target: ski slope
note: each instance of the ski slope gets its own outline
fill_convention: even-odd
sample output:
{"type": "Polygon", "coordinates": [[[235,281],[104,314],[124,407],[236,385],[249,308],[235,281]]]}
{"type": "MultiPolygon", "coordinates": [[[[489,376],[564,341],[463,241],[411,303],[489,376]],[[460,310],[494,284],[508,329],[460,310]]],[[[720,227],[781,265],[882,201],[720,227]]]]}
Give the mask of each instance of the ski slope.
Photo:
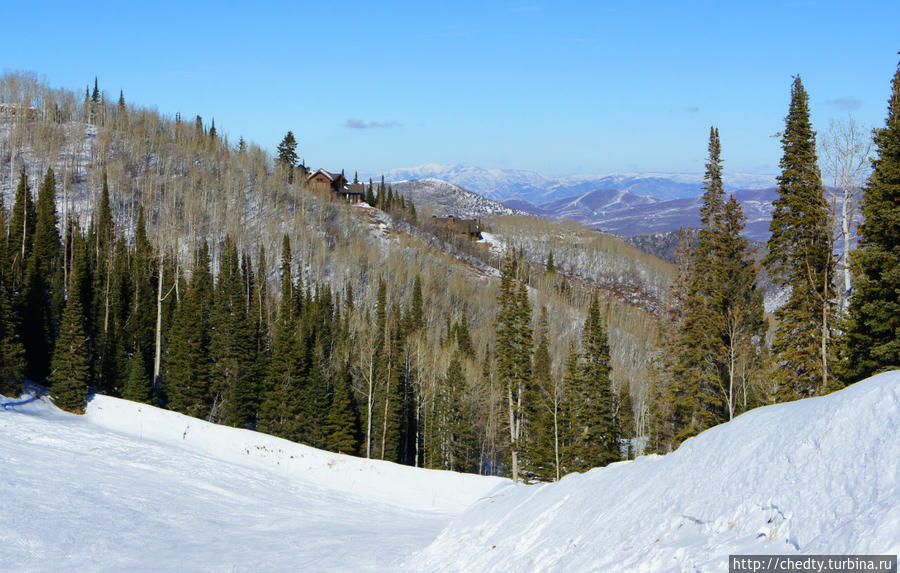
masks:
{"type": "Polygon", "coordinates": [[[428,544],[459,511],[507,480],[414,468],[325,452],[254,432],[218,426],[168,411],[104,396],[95,396],[83,417],[61,412],[44,400],[0,411],[0,571],[390,571],[396,562],[428,544]]]}
{"type": "Polygon", "coordinates": [[[715,572],[728,571],[728,554],[899,554],[900,538],[900,371],[872,377],[832,395],[756,409],[685,442],[678,450],[666,456],[649,456],[570,476],[551,486],[503,488],[469,508],[427,548],[408,562],[416,571],[556,571],[715,572]]]}
{"type": "Polygon", "coordinates": [[[900,371],[877,376],[829,396],[757,409],[691,439],[670,456],[650,456],[567,477],[558,483],[539,486],[512,485],[508,480],[411,468],[324,452],[254,432],[218,426],[164,410],[102,396],[93,398],[84,417],[63,413],[44,400],[0,410],[0,570],[25,571],[597,571],[724,571],[729,554],[898,554],[900,544],[900,371]]]}

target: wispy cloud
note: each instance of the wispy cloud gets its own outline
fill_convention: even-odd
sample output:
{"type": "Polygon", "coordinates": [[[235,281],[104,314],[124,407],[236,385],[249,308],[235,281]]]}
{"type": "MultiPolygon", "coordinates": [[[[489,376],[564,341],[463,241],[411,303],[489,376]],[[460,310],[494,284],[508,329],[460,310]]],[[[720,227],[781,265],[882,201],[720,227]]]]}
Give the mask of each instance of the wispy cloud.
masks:
{"type": "Polygon", "coordinates": [[[700,107],[693,105],[688,105],[683,108],[684,111],[688,113],[696,113],[700,111],[700,107]]]}
{"type": "Polygon", "coordinates": [[[859,109],[862,107],[863,102],[857,98],[851,97],[845,98],[837,98],[826,100],[825,103],[842,110],[849,111],[859,109]]]}
{"type": "Polygon", "coordinates": [[[392,121],[382,122],[376,121],[366,121],[358,119],[349,119],[345,122],[344,127],[352,129],[366,129],[389,128],[397,127],[401,125],[398,121],[392,121]]]}

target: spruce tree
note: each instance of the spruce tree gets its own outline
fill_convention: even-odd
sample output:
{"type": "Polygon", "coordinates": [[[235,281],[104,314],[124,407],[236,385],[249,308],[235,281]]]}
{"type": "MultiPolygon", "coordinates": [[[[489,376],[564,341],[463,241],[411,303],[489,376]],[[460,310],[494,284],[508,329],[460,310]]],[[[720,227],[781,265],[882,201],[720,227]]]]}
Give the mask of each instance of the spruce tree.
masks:
{"type": "Polygon", "coordinates": [[[850,304],[849,319],[842,346],[845,366],[843,377],[847,383],[854,382],[878,372],[900,368],[900,249],[900,64],[893,78],[885,126],[875,131],[874,139],[876,154],[872,162],[873,171],[864,189],[861,208],[865,220],[859,224],[859,246],[852,254],[852,264],[856,278],[850,304]]]}
{"type": "Polygon", "coordinates": [[[459,353],[453,355],[439,389],[437,410],[442,444],[440,450],[442,468],[454,471],[471,472],[477,468],[478,452],[477,443],[473,428],[472,411],[465,387],[465,379],[459,353]]]}
{"type": "Polygon", "coordinates": [[[81,289],[85,282],[81,276],[87,266],[86,260],[87,254],[83,240],[75,240],[74,245],[74,254],[73,275],[62,318],[59,337],[56,343],[52,366],[52,372],[49,378],[51,385],[51,395],[56,405],[65,410],[76,413],[83,413],[88,395],[88,386],[90,379],[90,356],[85,327],[85,314],[83,309],[81,289]]]}
{"type": "Polygon", "coordinates": [[[54,297],[53,288],[61,286],[60,280],[61,270],[61,244],[57,225],[55,181],[53,170],[49,168],[39,191],[33,249],[31,256],[27,259],[24,289],[24,310],[26,319],[22,325],[22,340],[26,350],[27,368],[26,374],[31,380],[42,381],[49,375],[49,367],[55,333],[51,315],[54,297]]]}
{"type": "Polygon", "coordinates": [[[221,403],[221,410],[213,413],[214,417],[224,424],[239,427],[247,427],[256,422],[257,390],[252,376],[256,359],[256,350],[248,315],[247,298],[244,291],[241,261],[236,244],[226,234],[214,298],[214,305],[211,315],[212,333],[210,351],[212,363],[211,371],[213,383],[213,401],[221,403]]]}
{"type": "Polygon", "coordinates": [[[128,359],[127,368],[127,376],[124,383],[122,391],[122,398],[131,401],[149,404],[152,402],[152,394],[150,377],[147,373],[143,360],[139,353],[135,353],[128,359]]]}
{"type": "Polygon", "coordinates": [[[609,464],[621,458],[619,441],[621,432],[615,415],[616,407],[610,375],[611,371],[611,360],[606,330],[602,321],[598,297],[593,293],[582,336],[582,370],[573,387],[567,390],[572,393],[571,428],[570,471],[580,471],[609,464]]]}
{"type": "Polygon", "coordinates": [[[209,392],[209,334],[207,329],[208,321],[204,318],[196,274],[177,307],[169,334],[165,360],[165,392],[168,398],[168,408],[202,419],[208,414],[209,392]]]}
{"type": "Polygon", "coordinates": [[[0,394],[11,397],[18,395],[25,377],[25,350],[21,343],[18,333],[18,325],[14,315],[7,285],[6,277],[8,272],[3,256],[6,244],[6,210],[0,195],[0,394]]]}
{"type": "Polygon", "coordinates": [[[325,421],[325,430],[328,449],[335,452],[349,454],[356,454],[359,446],[359,419],[353,404],[350,386],[351,382],[350,369],[345,367],[341,371],[335,380],[331,403],[325,421]]]}
{"type": "Polygon", "coordinates": [[[278,159],[287,174],[287,180],[289,184],[293,184],[293,169],[297,162],[298,157],[297,152],[297,142],[292,131],[288,131],[284,138],[277,147],[278,159]]]}
{"type": "Polygon", "coordinates": [[[21,170],[13,207],[11,213],[8,231],[6,260],[9,270],[7,284],[13,299],[14,310],[18,315],[23,315],[24,295],[24,285],[27,260],[31,255],[36,224],[36,212],[24,165],[21,170]]]}
{"type": "Polygon", "coordinates": [[[294,293],[294,286],[291,273],[292,259],[289,236],[285,233],[282,243],[281,266],[281,299],[278,316],[274,323],[272,347],[264,389],[264,395],[259,414],[259,430],[283,437],[294,436],[296,429],[302,380],[299,351],[298,330],[299,322],[295,314],[294,293]]]}
{"type": "Polygon", "coordinates": [[[498,304],[500,308],[497,318],[496,342],[497,374],[500,383],[505,387],[508,398],[508,418],[510,437],[510,464],[513,480],[518,482],[520,466],[519,454],[526,424],[525,419],[525,411],[526,387],[531,381],[532,348],[533,344],[530,323],[530,307],[525,283],[516,280],[517,264],[514,254],[510,251],[502,268],[500,292],[498,296],[498,304]]]}
{"type": "Polygon", "coordinates": [[[775,200],[765,264],[775,285],[791,291],[788,301],[775,312],[777,323],[773,345],[775,371],[774,380],[779,386],[777,397],[781,402],[823,393],[829,384],[832,348],[830,332],[833,327],[832,284],[834,277],[829,207],[826,201],[817,162],[815,136],[809,119],[808,96],[799,77],[795,77],[791,91],[791,101],[782,138],[783,155],[780,162],[781,174],[778,179],[779,198],[775,200]]]}
{"type": "Polygon", "coordinates": [[[528,425],[526,429],[526,443],[523,467],[523,473],[528,480],[543,481],[551,481],[558,478],[556,456],[558,437],[559,391],[551,370],[551,360],[548,337],[549,331],[547,309],[543,306],[536,333],[537,345],[534,353],[533,368],[533,380],[527,389],[528,395],[525,402],[528,425]]]}

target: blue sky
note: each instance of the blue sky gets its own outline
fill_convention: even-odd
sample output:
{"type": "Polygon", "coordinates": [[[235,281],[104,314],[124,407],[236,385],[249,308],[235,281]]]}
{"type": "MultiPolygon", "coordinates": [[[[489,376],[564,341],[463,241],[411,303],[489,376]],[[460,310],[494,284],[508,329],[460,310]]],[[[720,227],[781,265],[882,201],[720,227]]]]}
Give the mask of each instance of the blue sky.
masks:
{"type": "Polygon", "coordinates": [[[900,1],[825,2],[801,0],[779,2],[641,1],[550,2],[526,0],[493,2],[109,2],[5,2],[0,47],[0,69],[36,71],[52,86],[82,90],[98,76],[101,88],[114,98],[122,88],[129,103],[154,107],[171,116],[215,118],[217,129],[236,143],[239,135],[272,151],[289,129],[298,137],[300,154],[311,166],[366,172],[431,162],[533,170],[550,175],[628,171],[702,172],[709,125],[719,126],[726,170],[775,174],[780,154],[779,141],[770,136],[783,127],[792,75],[799,73],[810,95],[813,126],[823,133],[831,119],[852,116],[867,126],[883,125],[891,80],[900,56],[900,1]]]}

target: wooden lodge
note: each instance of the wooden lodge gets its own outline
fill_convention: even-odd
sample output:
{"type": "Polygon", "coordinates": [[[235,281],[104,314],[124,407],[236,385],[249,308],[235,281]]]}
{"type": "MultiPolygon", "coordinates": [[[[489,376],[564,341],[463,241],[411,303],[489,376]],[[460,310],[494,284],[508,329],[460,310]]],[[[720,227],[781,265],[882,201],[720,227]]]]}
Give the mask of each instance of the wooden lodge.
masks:
{"type": "Polygon", "coordinates": [[[306,184],[312,188],[330,191],[333,198],[352,204],[361,203],[365,197],[365,190],[363,185],[359,183],[349,184],[343,173],[335,174],[323,169],[318,169],[307,176],[306,184]]]}

